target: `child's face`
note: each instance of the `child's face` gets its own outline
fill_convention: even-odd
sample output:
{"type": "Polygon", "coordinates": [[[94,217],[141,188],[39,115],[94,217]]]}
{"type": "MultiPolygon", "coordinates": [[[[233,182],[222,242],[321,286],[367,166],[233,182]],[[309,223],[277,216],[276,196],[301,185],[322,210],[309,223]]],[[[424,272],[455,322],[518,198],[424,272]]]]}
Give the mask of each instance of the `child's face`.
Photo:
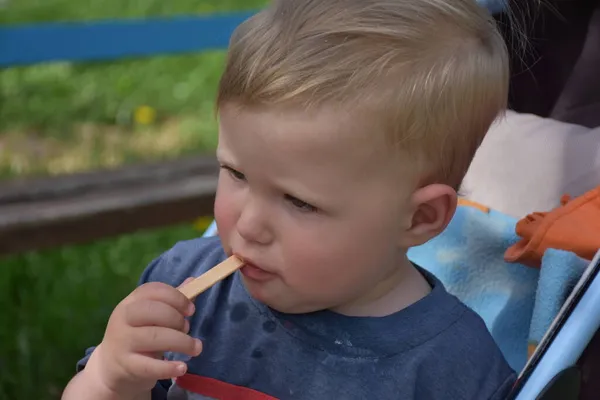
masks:
{"type": "Polygon", "coordinates": [[[254,265],[242,269],[245,286],[253,297],[279,311],[291,313],[309,312],[324,309],[343,309],[350,304],[360,304],[378,296],[377,291],[390,290],[390,283],[398,280],[399,262],[406,256],[402,244],[402,231],[410,224],[412,184],[398,173],[398,161],[392,161],[380,151],[382,144],[368,136],[379,137],[379,133],[366,130],[360,119],[344,113],[326,109],[312,114],[287,110],[253,110],[226,105],[220,112],[220,129],[217,155],[221,166],[215,212],[220,237],[227,254],[237,254],[254,265]]]}

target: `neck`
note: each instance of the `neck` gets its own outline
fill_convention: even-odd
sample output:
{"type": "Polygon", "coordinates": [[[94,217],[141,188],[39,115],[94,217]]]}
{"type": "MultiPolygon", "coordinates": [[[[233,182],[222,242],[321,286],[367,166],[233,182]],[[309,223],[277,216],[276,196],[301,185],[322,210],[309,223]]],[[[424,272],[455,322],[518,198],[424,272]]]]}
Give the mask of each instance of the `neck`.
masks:
{"type": "Polygon", "coordinates": [[[332,311],[348,316],[365,317],[382,317],[390,315],[403,309],[418,301],[430,293],[431,287],[427,281],[405,255],[400,264],[392,273],[383,279],[371,290],[352,302],[341,305],[332,309],[332,311]]]}

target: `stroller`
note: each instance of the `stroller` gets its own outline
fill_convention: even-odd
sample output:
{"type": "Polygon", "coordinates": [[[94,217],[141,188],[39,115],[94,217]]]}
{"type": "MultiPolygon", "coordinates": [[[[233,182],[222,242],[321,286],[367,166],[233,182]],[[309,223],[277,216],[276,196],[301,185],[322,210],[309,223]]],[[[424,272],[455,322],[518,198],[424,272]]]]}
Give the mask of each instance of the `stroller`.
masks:
{"type": "MultiPolygon", "coordinates": [[[[522,372],[511,396],[517,400],[547,399],[586,400],[600,399],[600,253],[592,260],[562,249],[548,249],[537,268],[503,260],[503,252],[521,238],[514,233],[517,221],[536,211],[549,211],[560,206],[560,198],[565,192],[576,198],[600,185],[600,81],[596,72],[600,67],[600,0],[547,1],[524,4],[518,0],[481,0],[482,4],[493,10],[506,38],[511,56],[510,112],[490,130],[475,158],[461,190],[466,196],[449,228],[438,238],[408,254],[412,260],[428,268],[442,280],[447,288],[482,316],[513,368],[522,372]],[[480,255],[471,267],[488,281],[481,281],[452,273],[452,262],[461,263],[462,270],[470,268],[464,258],[442,263],[435,255],[437,250],[454,247],[463,253],[480,255]],[[522,40],[514,34],[514,20],[525,29],[528,41],[526,52],[522,47],[522,40]],[[513,12],[510,16],[504,11],[507,4],[513,12]],[[478,241],[468,241],[474,235],[478,241]]],[[[208,236],[217,234],[214,222],[204,234],[208,236]]]]}

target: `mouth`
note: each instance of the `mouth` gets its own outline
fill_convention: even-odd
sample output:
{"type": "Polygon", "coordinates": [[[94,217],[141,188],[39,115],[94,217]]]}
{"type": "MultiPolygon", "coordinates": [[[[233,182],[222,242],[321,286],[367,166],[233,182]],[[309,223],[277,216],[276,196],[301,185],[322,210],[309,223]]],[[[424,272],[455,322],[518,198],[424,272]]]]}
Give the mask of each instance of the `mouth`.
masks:
{"type": "Polygon", "coordinates": [[[277,275],[264,269],[260,267],[250,260],[241,256],[240,257],[244,262],[244,266],[239,271],[247,278],[254,281],[261,282],[265,282],[274,279],[277,275]]]}

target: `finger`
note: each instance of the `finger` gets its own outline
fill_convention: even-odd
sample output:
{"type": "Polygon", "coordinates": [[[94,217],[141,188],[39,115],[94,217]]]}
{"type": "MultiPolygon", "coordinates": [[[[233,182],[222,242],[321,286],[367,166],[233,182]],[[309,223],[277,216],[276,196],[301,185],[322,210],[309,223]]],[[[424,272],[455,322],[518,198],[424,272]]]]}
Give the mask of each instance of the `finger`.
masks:
{"type": "Polygon", "coordinates": [[[125,319],[127,324],[133,327],[150,326],[160,326],[177,330],[187,333],[185,329],[189,325],[181,313],[170,305],[161,301],[149,300],[141,300],[127,305],[125,309],[125,319]]]}
{"type": "Polygon", "coordinates": [[[195,279],[193,277],[189,277],[187,278],[177,287],[180,288],[191,281],[195,279]]]}
{"type": "Polygon", "coordinates": [[[194,304],[184,295],[174,287],[164,283],[158,282],[151,282],[140,286],[132,293],[133,301],[142,298],[149,300],[154,300],[163,302],[168,304],[180,312],[183,316],[191,316],[195,310],[194,304]]]}
{"type": "Polygon", "coordinates": [[[179,331],[167,328],[155,326],[134,328],[132,331],[130,347],[135,352],[141,353],[144,352],[149,353],[162,352],[175,352],[185,354],[191,356],[196,356],[200,354],[202,350],[202,343],[201,341],[179,331]]]}
{"type": "Polygon", "coordinates": [[[187,366],[184,362],[178,361],[173,361],[161,360],[138,354],[131,354],[126,361],[126,368],[129,373],[140,380],[159,380],[175,378],[184,375],[187,371],[187,366]]]}

